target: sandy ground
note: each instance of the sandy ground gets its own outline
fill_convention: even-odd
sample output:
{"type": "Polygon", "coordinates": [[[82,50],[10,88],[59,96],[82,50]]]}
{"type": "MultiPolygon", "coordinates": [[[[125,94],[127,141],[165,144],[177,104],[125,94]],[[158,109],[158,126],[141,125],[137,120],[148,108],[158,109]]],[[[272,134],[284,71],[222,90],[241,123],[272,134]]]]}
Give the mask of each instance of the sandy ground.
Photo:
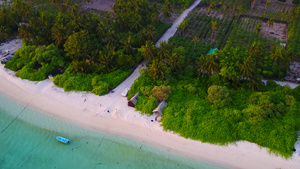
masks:
{"type": "Polygon", "coordinates": [[[4,53],[8,50],[11,54],[16,52],[21,46],[22,48],[22,39],[15,39],[8,42],[5,42],[0,44],[0,55],[4,53]]]}
{"type": "Polygon", "coordinates": [[[274,22],[273,26],[268,26],[266,22],[262,22],[261,32],[265,38],[271,39],[275,37],[276,38],[282,41],[287,41],[287,33],[288,35],[287,30],[287,24],[282,23],[278,23],[274,22]]]}
{"type": "Polygon", "coordinates": [[[112,12],[112,10],[113,12],[112,7],[114,3],[114,0],[92,0],[92,2],[88,3],[90,2],[84,2],[86,3],[82,4],[81,8],[84,10],[91,8],[89,9],[95,9],[103,11],[107,11],[112,12]]]}

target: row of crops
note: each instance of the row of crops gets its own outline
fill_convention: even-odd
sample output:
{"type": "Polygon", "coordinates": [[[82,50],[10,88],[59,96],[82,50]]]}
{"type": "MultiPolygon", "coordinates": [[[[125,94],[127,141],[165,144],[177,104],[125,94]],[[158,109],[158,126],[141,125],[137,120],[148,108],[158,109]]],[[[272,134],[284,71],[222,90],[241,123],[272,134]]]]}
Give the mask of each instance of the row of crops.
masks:
{"type": "MultiPolygon", "coordinates": [[[[265,44],[267,48],[275,45],[279,45],[281,41],[275,38],[271,39],[268,39],[264,38],[254,31],[254,29],[251,30],[251,31],[244,29],[243,29],[240,27],[241,23],[237,23],[235,20],[232,25],[232,31],[229,38],[227,43],[231,44],[230,45],[235,47],[240,46],[247,46],[252,44],[253,42],[258,41],[259,41],[265,44]]],[[[256,21],[257,24],[260,21],[256,21]]]]}
{"type": "Polygon", "coordinates": [[[237,7],[239,7],[239,6],[245,9],[246,9],[250,8],[250,4],[248,0],[202,0],[202,2],[207,3],[214,3],[222,5],[237,7]]]}
{"type": "MultiPolygon", "coordinates": [[[[257,25],[262,23],[262,19],[242,16],[237,17],[231,13],[225,13],[220,11],[214,10],[206,10],[203,6],[193,11],[187,18],[187,26],[183,32],[178,32],[177,35],[188,38],[192,41],[196,37],[197,41],[210,45],[210,47],[216,47],[220,49],[224,47],[227,43],[233,46],[246,46],[250,45],[255,41],[259,41],[265,44],[267,48],[276,45],[278,45],[282,42],[276,38],[265,38],[262,36],[261,27],[257,33],[255,30],[257,25]],[[212,23],[213,21],[217,22],[217,29],[213,31],[212,28],[212,23]]],[[[297,50],[300,56],[300,39],[295,39],[295,45],[299,45],[294,51],[297,50]]],[[[295,27],[294,31],[295,30],[300,30],[300,20],[295,27]]],[[[277,8],[269,8],[270,11],[274,11],[279,10],[278,6],[277,8]]],[[[300,35],[300,31],[297,32],[295,31],[295,35],[296,37],[300,35]]]]}
{"type": "MultiPolygon", "coordinates": [[[[235,8],[238,3],[245,3],[246,6],[246,1],[230,0],[223,1],[209,0],[204,0],[207,4],[201,5],[188,16],[186,20],[188,25],[184,31],[179,36],[188,38],[191,42],[196,36],[199,43],[204,43],[212,47],[222,48],[226,45],[237,46],[242,46],[244,47],[250,45],[255,41],[259,41],[265,44],[268,49],[272,48],[270,47],[280,45],[281,41],[278,39],[271,35],[265,32],[265,28],[266,24],[261,24],[264,26],[256,30],[256,26],[264,20],[272,19],[276,22],[280,20],[284,22],[288,22],[289,27],[288,34],[288,48],[291,52],[293,56],[297,56],[300,61],[300,38],[296,38],[300,36],[300,7],[296,8],[292,6],[285,5],[272,2],[267,8],[263,5],[257,3],[253,9],[247,9],[243,15],[238,15],[235,13],[222,11],[219,7],[223,7],[230,4],[235,8]],[[209,10],[207,5],[214,2],[219,6],[217,9],[209,10]],[[216,30],[212,31],[212,21],[218,22],[216,30]],[[263,38],[263,34],[269,38],[263,38]],[[253,16],[255,17],[247,17],[247,15],[253,16]]],[[[277,30],[279,34],[281,30],[280,26],[277,30]]]]}
{"type": "Polygon", "coordinates": [[[286,6],[281,4],[273,3],[271,3],[266,9],[265,6],[257,5],[255,5],[253,9],[248,11],[247,14],[249,15],[261,17],[268,18],[272,18],[277,20],[288,21],[289,21],[289,14],[293,11],[294,7],[290,6],[286,6]]]}
{"type": "Polygon", "coordinates": [[[184,33],[184,36],[191,38],[197,37],[197,39],[203,42],[208,43],[212,45],[212,47],[216,47],[220,48],[225,46],[228,35],[229,28],[235,16],[231,15],[227,15],[223,17],[223,19],[218,18],[214,16],[208,16],[207,14],[203,13],[193,12],[187,19],[188,25],[184,33]],[[216,21],[218,26],[217,27],[217,31],[216,29],[213,33],[212,31],[212,21],[216,21]]]}
{"type": "Polygon", "coordinates": [[[256,19],[251,18],[243,17],[240,19],[239,26],[237,26],[241,29],[251,32],[253,32],[254,31],[257,24],[262,22],[260,21],[262,20],[256,19]]]}
{"type": "Polygon", "coordinates": [[[290,25],[288,30],[289,38],[289,43],[288,48],[290,52],[291,52],[293,56],[296,56],[300,61],[300,30],[300,7],[297,7],[296,10],[296,14],[294,18],[293,17],[293,21],[290,25]]]}

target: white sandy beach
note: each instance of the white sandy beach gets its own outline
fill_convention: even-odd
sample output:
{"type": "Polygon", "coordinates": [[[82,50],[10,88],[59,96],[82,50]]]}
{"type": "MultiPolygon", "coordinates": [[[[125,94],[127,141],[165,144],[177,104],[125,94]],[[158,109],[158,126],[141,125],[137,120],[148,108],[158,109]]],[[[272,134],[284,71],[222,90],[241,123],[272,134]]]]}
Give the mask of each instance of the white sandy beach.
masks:
{"type": "Polygon", "coordinates": [[[206,162],[209,162],[232,168],[239,168],[252,169],[256,168],[273,169],[277,168],[286,169],[297,169],[300,165],[300,157],[295,155],[292,159],[287,160],[269,154],[265,148],[261,149],[255,144],[242,141],[238,142],[236,145],[222,146],[213,145],[183,138],[170,132],[165,132],[158,122],[152,122],[153,116],[148,117],[142,115],[133,108],[127,106],[127,99],[121,96],[122,90],[131,86],[135,78],[139,76],[138,70],[142,68],[141,66],[125,81],[114,90],[116,92],[103,96],[97,96],[93,94],[85,92],[64,92],[63,89],[56,87],[51,80],[45,80],[41,82],[33,82],[15,77],[15,73],[6,69],[1,64],[0,71],[0,92],[5,95],[23,104],[55,117],[75,124],[83,127],[111,134],[129,138],[148,143],[152,145],[160,147],[171,152],[206,162]]]}

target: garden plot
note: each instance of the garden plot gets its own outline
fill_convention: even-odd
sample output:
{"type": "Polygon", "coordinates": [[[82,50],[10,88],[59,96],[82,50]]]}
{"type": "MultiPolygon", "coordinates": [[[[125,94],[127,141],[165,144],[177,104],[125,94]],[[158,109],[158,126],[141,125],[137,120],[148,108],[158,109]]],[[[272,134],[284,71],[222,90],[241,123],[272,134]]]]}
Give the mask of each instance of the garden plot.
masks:
{"type": "Polygon", "coordinates": [[[261,23],[261,20],[259,19],[255,19],[246,17],[242,17],[240,20],[238,28],[239,26],[239,28],[250,32],[254,32],[255,30],[256,25],[259,23],[261,23]]]}
{"type": "Polygon", "coordinates": [[[287,41],[287,25],[284,23],[278,23],[274,22],[273,26],[268,26],[266,22],[262,22],[262,25],[261,32],[263,36],[264,37],[269,39],[274,38],[275,38],[281,41],[287,41]]]}
{"type": "Polygon", "coordinates": [[[188,37],[192,39],[196,38],[198,40],[204,43],[210,44],[213,46],[211,47],[216,47],[220,48],[225,46],[226,40],[227,39],[230,26],[234,18],[234,16],[226,13],[213,10],[207,10],[203,8],[198,8],[187,17],[186,22],[187,20],[187,25],[184,31],[180,32],[181,31],[177,31],[176,35],[188,37]],[[217,22],[217,26],[216,29],[212,29],[212,22],[217,22]]]}
{"type": "Polygon", "coordinates": [[[294,8],[294,6],[290,5],[286,5],[284,4],[271,2],[271,3],[266,9],[265,7],[265,3],[256,3],[253,9],[247,12],[246,14],[254,16],[262,17],[267,18],[272,18],[278,20],[286,21],[289,20],[289,16],[288,16],[292,11],[294,8]]]}
{"type": "MultiPolygon", "coordinates": [[[[279,45],[281,41],[281,40],[274,37],[266,38],[263,34],[264,31],[260,30],[259,32],[255,31],[255,26],[259,23],[263,24],[261,20],[259,19],[245,18],[241,18],[239,22],[238,23],[234,22],[232,25],[232,30],[228,39],[228,41],[233,47],[240,46],[248,46],[255,42],[259,41],[263,43],[269,48],[272,46],[279,45]]],[[[262,27],[262,29],[266,29],[263,26],[262,27]]]]}
{"type": "Polygon", "coordinates": [[[208,16],[215,17],[221,19],[223,19],[224,15],[226,15],[226,13],[221,11],[209,10],[206,8],[202,8],[204,7],[200,8],[201,9],[197,10],[198,15],[199,13],[206,14],[208,16]]]}

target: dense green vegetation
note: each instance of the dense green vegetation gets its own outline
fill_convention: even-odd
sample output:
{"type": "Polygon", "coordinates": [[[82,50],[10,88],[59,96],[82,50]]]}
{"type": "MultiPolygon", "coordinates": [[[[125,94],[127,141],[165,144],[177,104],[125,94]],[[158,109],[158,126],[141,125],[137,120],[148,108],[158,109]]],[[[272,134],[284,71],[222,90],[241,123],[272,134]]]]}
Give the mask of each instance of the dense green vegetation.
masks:
{"type": "Polygon", "coordinates": [[[171,0],[169,1],[176,5],[180,5],[184,7],[185,8],[186,8],[195,0],[171,0]]]}
{"type": "Polygon", "coordinates": [[[223,145],[240,140],[245,140],[269,148],[270,152],[286,157],[290,157],[297,137],[296,131],[300,130],[300,115],[299,110],[300,106],[299,87],[293,90],[288,86],[279,86],[273,81],[267,81],[266,85],[261,82],[262,78],[272,78],[281,79],[285,77],[289,69],[290,62],[298,57],[297,44],[297,19],[290,20],[290,16],[295,16],[297,11],[289,13],[285,12],[279,13],[282,6],[271,6],[266,12],[252,15],[255,17],[243,15],[243,12],[256,11],[257,6],[251,6],[249,1],[216,1],[212,0],[196,9],[181,23],[175,36],[170,39],[168,45],[162,44],[160,48],[155,48],[151,43],[147,43],[139,50],[141,55],[148,60],[148,70],[142,70],[141,75],[132,86],[128,95],[128,99],[138,92],[141,94],[135,108],[146,114],[151,115],[153,110],[161,100],[168,101],[168,106],[164,109],[161,124],[165,130],[174,131],[184,137],[211,143],[223,145]],[[276,38],[263,37],[262,26],[265,22],[268,27],[273,27],[273,18],[267,20],[265,19],[273,14],[277,20],[292,23],[288,30],[293,32],[289,38],[288,48],[280,47],[280,43],[285,42],[276,38]],[[219,52],[207,55],[208,50],[215,47],[220,48],[219,52]],[[164,90],[157,91],[157,88],[165,88],[170,87],[170,94],[164,90]],[[162,96],[168,96],[164,100],[162,96]]]}
{"type": "Polygon", "coordinates": [[[35,47],[37,46],[26,46],[24,43],[24,47],[23,47],[17,51],[11,61],[6,64],[5,67],[17,72],[17,76],[23,79],[28,79],[34,81],[39,81],[44,80],[47,76],[58,68],[63,67],[65,63],[62,55],[62,51],[58,49],[58,47],[54,45],[35,47]]]}
{"type": "Polygon", "coordinates": [[[216,18],[215,16],[208,16],[205,14],[196,15],[195,11],[189,17],[186,28],[179,30],[181,35],[186,36],[192,39],[192,38],[197,37],[197,41],[201,40],[203,42],[211,43],[211,46],[220,48],[225,46],[226,42],[226,38],[225,38],[228,34],[229,29],[234,17],[229,15],[225,17],[221,20],[220,18],[216,18]],[[218,26],[218,30],[212,30],[211,28],[211,24],[212,20],[216,22],[218,26]]]}
{"type": "Polygon", "coordinates": [[[253,0],[203,0],[204,5],[205,4],[209,4],[210,6],[210,8],[221,7],[222,5],[222,8],[219,8],[226,11],[236,12],[234,11],[244,11],[251,8],[251,4],[253,0]]]}
{"type": "Polygon", "coordinates": [[[299,38],[300,34],[299,30],[300,28],[300,7],[298,7],[293,11],[292,16],[292,21],[290,25],[288,30],[289,38],[289,42],[288,49],[294,57],[295,60],[299,60],[300,58],[300,42],[299,38]]]}
{"type": "MultiPolygon", "coordinates": [[[[233,48],[228,48],[227,46],[218,53],[211,55],[198,57],[198,64],[184,62],[189,66],[173,68],[181,62],[176,56],[181,55],[183,61],[187,61],[189,56],[183,51],[180,55],[177,50],[173,50],[172,43],[168,45],[163,45],[159,48],[149,48],[150,45],[143,46],[141,52],[147,49],[151,55],[147,55],[147,53],[141,53],[144,57],[149,59],[148,70],[141,70],[141,75],[132,86],[128,95],[128,99],[138,92],[141,94],[137,103],[136,108],[146,114],[151,115],[154,108],[158,105],[159,101],[164,100],[168,101],[168,106],[164,111],[161,123],[165,130],[170,130],[180,134],[184,137],[211,143],[225,145],[240,140],[245,140],[256,143],[261,146],[268,147],[272,153],[279,154],[285,157],[290,157],[297,137],[296,131],[300,129],[299,123],[300,117],[299,113],[300,103],[299,87],[293,90],[288,86],[283,87],[278,85],[273,81],[268,81],[266,86],[261,82],[259,72],[254,68],[259,64],[263,51],[255,47],[247,49],[233,48]],[[152,91],[163,86],[170,86],[170,96],[163,99],[157,96],[157,91],[152,91]],[[151,71],[154,66],[158,73],[151,71]]],[[[161,89],[159,96],[169,95],[168,93],[161,89]]],[[[258,45],[255,42],[252,46],[258,45]]]]}
{"type": "MultiPolygon", "coordinates": [[[[50,73],[57,72],[58,69],[62,70],[59,75],[54,77],[54,83],[68,91],[72,90],[83,91],[91,91],[96,94],[102,95],[107,93],[123,81],[133,70],[136,65],[140,62],[142,58],[136,50],[147,41],[157,41],[160,36],[171,26],[163,23],[157,18],[160,11],[156,2],[151,3],[146,0],[131,0],[126,2],[119,0],[116,1],[113,7],[114,13],[105,12],[100,15],[91,12],[85,13],[80,12],[80,6],[72,1],[42,1],[35,1],[28,3],[22,0],[14,0],[10,6],[3,6],[2,11],[9,11],[0,16],[6,29],[12,28],[11,32],[18,30],[18,36],[24,40],[24,46],[17,52],[15,57],[4,66],[17,72],[17,76],[25,79],[41,81],[45,79],[50,73]],[[14,24],[5,24],[10,22],[9,16],[13,17],[14,24]]],[[[8,37],[3,35],[2,40],[8,37]]]]}
{"type": "Polygon", "coordinates": [[[295,4],[299,4],[300,1],[298,0],[293,0],[292,3],[295,4]]]}

